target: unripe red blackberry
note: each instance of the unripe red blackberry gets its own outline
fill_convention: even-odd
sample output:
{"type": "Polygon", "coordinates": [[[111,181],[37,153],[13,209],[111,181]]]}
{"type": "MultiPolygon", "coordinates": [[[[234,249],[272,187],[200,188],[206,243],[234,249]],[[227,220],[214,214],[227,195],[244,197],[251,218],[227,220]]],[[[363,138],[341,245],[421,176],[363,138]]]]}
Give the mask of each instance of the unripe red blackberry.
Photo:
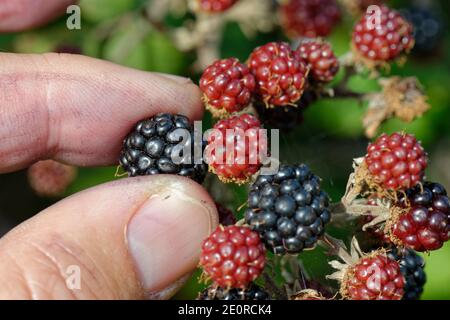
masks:
{"type": "Polygon", "coordinates": [[[332,81],[339,69],[339,62],[334,53],[329,43],[318,40],[311,41],[305,41],[300,44],[295,53],[310,67],[310,77],[317,82],[324,82],[324,83],[332,81]]]}
{"type": "Polygon", "coordinates": [[[378,183],[388,190],[403,190],[411,187],[421,182],[424,176],[424,172],[427,165],[427,155],[423,148],[413,135],[402,133],[394,133],[390,135],[383,134],[373,143],[369,144],[365,161],[368,167],[370,174],[374,179],[378,183]]]}
{"type": "Polygon", "coordinates": [[[205,156],[210,169],[222,182],[234,182],[240,184],[246,183],[262,166],[260,152],[265,153],[267,150],[266,144],[267,140],[265,136],[260,134],[261,127],[258,119],[252,115],[248,114],[241,114],[230,118],[221,120],[216,123],[213,128],[217,132],[213,132],[207,138],[207,144],[205,156]]]}
{"type": "Polygon", "coordinates": [[[410,23],[405,20],[398,12],[385,6],[380,6],[380,14],[370,12],[365,14],[358,23],[354,26],[352,38],[352,43],[357,53],[367,60],[378,62],[387,62],[397,58],[403,53],[407,53],[414,47],[413,29],[410,23]]]}
{"type": "Polygon", "coordinates": [[[253,283],[251,283],[247,288],[243,289],[237,288],[225,289],[221,287],[213,286],[207,288],[202,292],[200,294],[197,300],[240,300],[244,301],[263,300],[270,300],[270,294],[264,290],[264,289],[253,283]]]}
{"type": "Polygon", "coordinates": [[[398,300],[402,299],[404,292],[404,279],[398,262],[389,258],[383,250],[376,251],[369,255],[361,257],[355,264],[348,267],[345,272],[343,278],[340,291],[342,296],[346,299],[355,300],[398,300]]]}
{"type": "Polygon", "coordinates": [[[240,111],[250,103],[252,95],[256,87],[255,78],[250,72],[247,66],[241,63],[235,58],[229,58],[216,61],[213,64],[206,68],[200,80],[200,88],[203,93],[203,97],[207,108],[215,117],[221,117],[231,113],[240,111]]]}
{"type": "Polygon", "coordinates": [[[77,168],[72,166],[63,164],[53,160],[43,160],[32,165],[28,170],[28,180],[31,188],[39,195],[45,197],[54,197],[61,196],[75,179],[77,174],[77,168]]]}
{"type": "Polygon", "coordinates": [[[400,264],[400,269],[403,275],[405,280],[404,293],[403,300],[418,300],[423,292],[424,286],[426,282],[426,275],[424,270],[425,266],[425,262],[423,258],[417,254],[414,250],[408,249],[400,249],[394,247],[389,251],[388,256],[392,259],[396,260],[400,264]]]}
{"type": "Polygon", "coordinates": [[[309,70],[306,64],[301,61],[287,43],[283,42],[271,42],[254,50],[250,56],[248,63],[250,70],[256,79],[256,95],[268,106],[279,106],[292,105],[298,102],[303,94],[309,70]]]}
{"type": "Polygon", "coordinates": [[[200,265],[208,276],[219,286],[225,288],[245,288],[260,275],[264,268],[265,264],[265,249],[257,233],[246,227],[240,226],[220,226],[203,242],[200,260],[200,265]]]}
{"type": "Polygon", "coordinates": [[[328,209],[329,203],[329,197],[320,187],[320,178],[314,175],[306,165],[302,164],[297,166],[282,165],[275,175],[260,175],[251,187],[248,200],[248,208],[245,214],[245,219],[252,229],[258,232],[269,250],[277,254],[296,254],[306,249],[312,248],[316,245],[318,238],[325,233],[325,225],[331,221],[331,214],[328,209]]]}
{"type": "Polygon", "coordinates": [[[218,13],[226,11],[228,9],[234,5],[238,0],[197,0],[197,1],[199,5],[199,9],[202,11],[212,13],[218,13]]]}
{"type": "Polygon", "coordinates": [[[282,26],[288,36],[293,38],[302,37],[307,37],[311,38],[328,36],[332,31],[335,25],[340,21],[341,15],[339,8],[335,0],[289,0],[284,4],[280,4],[280,13],[282,26]]]}
{"type": "Polygon", "coordinates": [[[190,178],[200,183],[204,180],[207,172],[207,167],[201,158],[196,160],[196,154],[202,152],[195,152],[196,147],[203,148],[196,145],[195,132],[193,127],[185,116],[162,113],[150,118],[139,122],[131,133],[124,139],[122,152],[120,158],[120,163],[124,170],[132,177],[144,175],[165,174],[176,174],[190,178]]]}
{"type": "Polygon", "coordinates": [[[420,252],[427,251],[436,250],[442,247],[444,242],[449,241],[450,225],[450,203],[446,191],[441,184],[427,182],[422,185],[419,185],[406,191],[407,198],[403,198],[401,206],[407,208],[407,211],[397,217],[390,224],[391,228],[391,238],[393,242],[399,245],[408,247],[420,252]]]}

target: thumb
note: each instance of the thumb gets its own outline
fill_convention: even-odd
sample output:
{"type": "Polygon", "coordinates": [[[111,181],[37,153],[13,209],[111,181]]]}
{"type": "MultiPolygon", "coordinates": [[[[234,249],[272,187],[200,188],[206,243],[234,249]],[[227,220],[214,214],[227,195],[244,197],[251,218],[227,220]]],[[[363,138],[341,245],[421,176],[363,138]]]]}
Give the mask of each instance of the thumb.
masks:
{"type": "Polygon", "coordinates": [[[15,228],[0,240],[0,299],[114,299],[167,298],[174,294],[197,265],[202,241],[218,224],[215,206],[208,194],[201,186],[185,178],[167,175],[123,179],[87,190],[63,200],[15,228]],[[68,285],[69,274],[73,285],[68,285]]]}

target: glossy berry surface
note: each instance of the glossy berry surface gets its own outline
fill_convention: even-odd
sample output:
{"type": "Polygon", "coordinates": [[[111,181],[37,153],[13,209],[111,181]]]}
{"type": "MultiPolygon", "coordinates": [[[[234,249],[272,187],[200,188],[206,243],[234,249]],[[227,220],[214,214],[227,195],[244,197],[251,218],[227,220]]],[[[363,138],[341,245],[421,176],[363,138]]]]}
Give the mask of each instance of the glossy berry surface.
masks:
{"type": "Polygon", "coordinates": [[[321,41],[313,40],[315,41],[306,41],[300,44],[300,45],[296,51],[296,53],[310,68],[310,76],[313,80],[326,83],[332,81],[339,69],[339,63],[329,43],[321,41]]]}
{"type": "Polygon", "coordinates": [[[250,56],[248,63],[250,69],[256,80],[256,94],[265,105],[282,106],[290,104],[294,104],[300,100],[304,90],[307,77],[309,71],[307,65],[302,62],[295,54],[288,44],[283,42],[271,42],[254,50],[250,56]]]}
{"type": "Polygon", "coordinates": [[[399,263],[401,271],[404,277],[405,281],[403,300],[418,300],[423,292],[426,281],[426,275],[424,270],[425,266],[425,262],[423,258],[417,254],[414,250],[408,249],[403,249],[393,248],[388,254],[390,258],[395,260],[399,263]]]}
{"type": "Polygon", "coordinates": [[[313,174],[307,166],[302,164],[297,166],[281,166],[275,175],[260,175],[251,187],[248,200],[248,208],[245,215],[245,219],[252,229],[258,232],[266,245],[266,247],[276,254],[283,254],[287,253],[296,254],[306,249],[314,247],[319,237],[325,233],[325,226],[331,219],[331,214],[328,209],[329,197],[320,187],[320,178],[313,174]]]}
{"type": "Polygon", "coordinates": [[[240,111],[249,104],[256,85],[254,76],[250,72],[247,66],[241,63],[235,58],[230,58],[217,61],[205,69],[200,81],[200,89],[202,90],[207,107],[212,111],[213,115],[227,114],[240,111]]]}
{"type": "Polygon", "coordinates": [[[263,270],[265,263],[265,249],[258,234],[246,227],[235,226],[219,227],[203,242],[200,260],[200,265],[208,276],[218,285],[224,288],[244,288],[257,278],[263,270]]]}
{"type": "Polygon", "coordinates": [[[413,28],[410,23],[405,20],[398,12],[382,5],[379,17],[379,23],[374,17],[374,13],[370,12],[365,14],[358,23],[354,26],[352,38],[352,43],[359,54],[368,59],[374,61],[381,61],[386,62],[398,58],[401,54],[409,52],[414,46],[413,28]]]}
{"type": "Polygon", "coordinates": [[[212,13],[218,13],[226,11],[228,9],[234,5],[238,0],[197,0],[201,11],[212,13]]]}
{"type": "Polygon", "coordinates": [[[369,172],[375,179],[379,183],[385,188],[389,190],[403,190],[416,185],[421,182],[424,176],[424,172],[427,165],[427,155],[423,148],[413,135],[401,133],[394,133],[390,135],[383,134],[373,143],[369,144],[365,161],[368,167],[369,172]]]}
{"type": "Polygon", "coordinates": [[[259,155],[259,151],[263,152],[267,149],[265,146],[266,137],[260,135],[260,131],[261,127],[258,119],[252,115],[248,114],[243,114],[219,121],[214,125],[213,129],[218,130],[207,138],[206,158],[211,171],[215,173],[223,182],[229,182],[244,183],[261,168],[261,160],[259,155]]]}
{"type": "Polygon", "coordinates": [[[399,300],[403,297],[404,291],[404,279],[398,262],[387,257],[385,253],[376,253],[362,258],[353,266],[350,266],[346,272],[342,286],[341,291],[345,298],[352,300],[399,300]]]}
{"type": "Polygon", "coordinates": [[[450,224],[450,203],[446,191],[441,184],[425,182],[422,186],[417,186],[411,189],[406,192],[408,199],[402,199],[403,205],[410,209],[409,211],[401,215],[394,224],[392,230],[392,235],[403,245],[420,252],[427,251],[436,250],[442,247],[444,243],[449,240],[450,224]]]}
{"type": "Polygon", "coordinates": [[[328,36],[332,31],[335,25],[340,21],[341,15],[339,7],[335,0],[289,0],[280,6],[281,23],[287,35],[293,38],[302,37],[307,37],[311,38],[328,36]]]}
{"type": "Polygon", "coordinates": [[[193,127],[185,116],[161,113],[151,118],[139,122],[131,133],[124,139],[122,152],[120,158],[120,163],[124,170],[128,172],[129,176],[135,176],[161,174],[176,174],[190,178],[200,183],[204,180],[207,170],[206,164],[199,159],[199,165],[194,157],[196,144],[193,127]],[[183,149],[190,151],[184,154],[183,149]]]}
{"type": "Polygon", "coordinates": [[[226,289],[219,287],[215,286],[207,288],[202,292],[200,294],[197,300],[240,300],[244,301],[261,300],[270,300],[270,294],[264,290],[264,289],[253,283],[251,283],[247,288],[243,289],[238,288],[226,289]]]}

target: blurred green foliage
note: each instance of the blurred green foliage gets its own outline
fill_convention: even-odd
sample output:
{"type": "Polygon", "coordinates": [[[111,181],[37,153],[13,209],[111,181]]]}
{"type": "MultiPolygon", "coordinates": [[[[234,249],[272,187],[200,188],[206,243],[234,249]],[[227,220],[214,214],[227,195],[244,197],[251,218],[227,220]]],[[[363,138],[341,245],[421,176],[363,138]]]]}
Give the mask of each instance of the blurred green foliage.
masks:
{"type": "MultiPolygon", "coordinates": [[[[151,25],[142,13],[142,8],[149,2],[145,0],[81,0],[82,30],[71,31],[66,28],[64,18],[40,29],[21,33],[0,36],[0,50],[5,51],[31,53],[50,52],[61,46],[81,47],[83,54],[108,60],[138,69],[184,75],[197,79],[199,74],[192,73],[191,66],[195,58],[195,54],[180,52],[173,44],[163,28],[151,25]]],[[[282,160],[307,163],[324,179],[323,184],[334,200],[339,199],[343,192],[348,175],[351,170],[351,158],[363,155],[367,141],[364,137],[361,120],[366,108],[353,99],[324,99],[309,107],[305,114],[305,122],[293,132],[282,136],[281,146],[282,160]]],[[[450,141],[450,91],[448,87],[450,80],[450,38],[447,34],[439,51],[433,56],[426,58],[411,57],[407,64],[401,68],[396,66],[392,67],[392,74],[418,77],[427,92],[432,108],[426,115],[410,124],[395,120],[390,120],[382,126],[381,131],[390,132],[402,130],[413,133],[422,140],[432,159],[442,144],[450,141]]],[[[450,243],[442,249],[426,256],[428,280],[424,295],[424,299],[450,299],[450,243]]],[[[244,62],[255,46],[274,40],[284,39],[279,30],[247,39],[235,23],[226,26],[221,46],[222,57],[236,56],[244,62]]],[[[114,179],[115,168],[81,169],[77,179],[68,191],[68,195],[98,184],[114,179]]],[[[323,250],[317,249],[300,255],[309,274],[320,279],[330,272],[323,250]]],[[[329,38],[337,52],[340,56],[349,50],[350,32],[353,21],[347,17],[329,38]]],[[[371,92],[379,89],[376,81],[365,75],[358,75],[350,79],[350,87],[357,92],[371,92]]],[[[234,198],[227,206],[236,210],[246,200],[246,187],[228,186],[234,198]]],[[[183,290],[178,294],[176,298],[193,298],[203,286],[197,283],[198,271],[183,290]]],[[[183,22],[183,17],[169,16],[164,20],[167,28],[179,25],[183,22]]],[[[328,230],[335,236],[347,237],[345,230],[328,230]]],[[[448,14],[448,1],[440,1],[441,8],[448,14]]],[[[210,115],[205,115],[204,130],[211,122],[210,115]]],[[[396,7],[405,5],[408,1],[392,1],[396,7]]],[[[431,173],[428,177],[432,180],[440,180],[441,176],[431,173]]],[[[450,170],[449,159],[441,170],[450,170]]],[[[450,189],[448,180],[446,187],[450,189]]]]}

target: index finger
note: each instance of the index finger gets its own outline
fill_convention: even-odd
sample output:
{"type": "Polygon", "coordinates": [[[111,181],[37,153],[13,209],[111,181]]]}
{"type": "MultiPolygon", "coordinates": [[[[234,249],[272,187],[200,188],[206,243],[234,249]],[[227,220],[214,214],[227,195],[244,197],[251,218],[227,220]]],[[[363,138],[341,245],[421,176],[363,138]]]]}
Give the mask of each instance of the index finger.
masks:
{"type": "Polygon", "coordinates": [[[76,0],[0,0],[0,32],[10,32],[23,30],[42,25],[61,14],[63,14],[68,6],[78,1],[76,0]]]}
{"type": "Polygon", "coordinates": [[[80,166],[109,165],[117,162],[122,140],[136,122],[159,112],[178,113],[187,116],[192,120],[201,118],[203,110],[199,88],[188,79],[161,75],[127,68],[97,59],[74,55],[61,54],[23,55],[0,53],[0,173],[21,169],[40,159],[52,158],[68,163],[80,166]]]}

